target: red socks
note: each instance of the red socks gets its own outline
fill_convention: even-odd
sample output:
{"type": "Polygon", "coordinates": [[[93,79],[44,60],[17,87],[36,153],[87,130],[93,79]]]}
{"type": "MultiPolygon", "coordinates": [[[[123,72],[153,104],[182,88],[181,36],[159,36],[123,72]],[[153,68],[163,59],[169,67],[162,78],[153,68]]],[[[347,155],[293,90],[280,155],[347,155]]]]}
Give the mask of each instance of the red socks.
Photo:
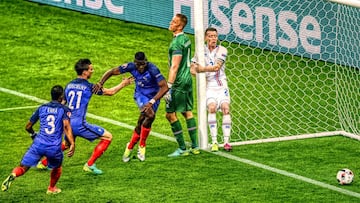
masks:
{"type": "Polygon", "coordinates": [[[141,127],[140,140],[140,147],[145,147],[146,145],[146,140],[150,132],[151,128],[146,128],[143,126],[141,127]]]}
{"type": "Polygon", "coordinates": [[[136,132],[134,129],[132,137],[128,146],[128,150],[129,148],[130,150],[133,149],[135,144],[139,141],[140,137],[140,135],[136,133],[136,132]]]}
{"type": "Polygon", "coordinates": [[[111,140],[101,140],[95,148],[92,155],[88,161],[87,163],[89,167],[90,166],[93,165],[96,160],[104,153],[110,144],[111,142],[111,140]]]}
{"type": "Polygon", "coordinates": [[[64,141],[61,146],[61,150],[64,151],[68,148],[65,144],[64,141]]]}
{"type": "MultiPolygon", "coordinates": [[[[59,179],[61,175],[62,171],[62,167],[60,166],[61,167],[52,169],[51,173],[50,174],[50,186],[48,187],[55,187],[55,186],[59,179]]],[[[13,169],[12,173],[14,173],[16,177],[22,176],[27,170],[26,171],[24,167],[18,166],[13,169]]]]}
{"type": "Polygon", "coordinates": [[[143,126],[141,126],[141,130],[140,135],[135,132],[137,131],[133,131],[133,133],[132,137],[128,146],[128,150],[129,148],[131,151],[140,139],[140,147],[145,147],[146,145],[146,141],[151,129],[152,128],[146,128],[143,126]]]}
{"type": "Polygon", "coordinates": [[[19,166],[17,167],[15,167],[12,172],[13,173],[14,173],[16,177],[22,176],[26,171],[23,167],[19,166]]]}
{"type": "Polygon", "coordinates": [[[61,167],[52,169],[50,176],[50,185],[49,187],[53,188],[53,186],[54,188],[61,175],[62,171],[62,167],[60,166],[61,167]]]}
{"type": "Polygon", "coordinates": [[[46,157],[40,162],[45,166],[49,165],[48,164],[47,158],[46,157]]]}

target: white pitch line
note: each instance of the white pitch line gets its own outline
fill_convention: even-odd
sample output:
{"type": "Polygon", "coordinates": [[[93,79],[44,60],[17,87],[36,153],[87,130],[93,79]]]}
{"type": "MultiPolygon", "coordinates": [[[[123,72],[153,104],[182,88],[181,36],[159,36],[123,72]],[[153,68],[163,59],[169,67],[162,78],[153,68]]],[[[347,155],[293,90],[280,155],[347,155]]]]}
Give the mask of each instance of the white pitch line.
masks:
{"type": "Polygon", "coordinates": [[[24,98],[40,103],[47,103],[48,101],[49,100],[44,100],[36,97],[25,94],[12,90],[0,87],[0,91],[5,93],[12,94],[16,96],[18,96],[24,98]]]}
{"type": "Polygon", "coordinates": [[[360,193],[358,193],[340,188],[335,186],[318,181],[302,176],[292,173],[279,169],[259,163],[246,159],[241,158],[230,154],[229,153],[219,152],[214,152],[214,154],[219,154],[219,155],[227,158],[230,159],[244,163],[276,173],[289,177],[309,183],[315,185],[331,190],[335,191],[351,196],[355,197],[360,198],[360,193]]]}
{"type": "MultiPolygon", "coordinates": [[[[321,187],[351,196],[358,198],[360,198],[360,193],[352,192],[354,191],[347,190],[328,184],[318,181],[302,176],[269,166],[259,163],[246,159],[235,156],[228,153],[220,152],[214,152],[212,154],[224,157],[233,160],[240,162],[256,167],[279,174],[299,180],[321,187]]],[[[107,118],[99,116],[90,113],[86,113],[88,117],[95,119],[115,125],[129,129],[134,129],[134,126],[107,118]]],[[[0,91],[24,98],[41,103],[45,103],[49,101],[47,101],[33,96],[28,95],[15,91],[3,88],[0,87],[0,91]]],[[[151,134],[156,137],[174,142],[176,142],[175,138],[158,133],[152,131],[151,134]]],[[[203,150],[205,151],[210,153],[210,150],[203,150]]]]}
{"type": "Polygon", "coordinates": [[[20,110],[21,109],[30,109],[35,108],[40,106],[25,106],[23,107],[16,107],[10,108],[0,109],[0,112],[3,111],[20,110]]]}

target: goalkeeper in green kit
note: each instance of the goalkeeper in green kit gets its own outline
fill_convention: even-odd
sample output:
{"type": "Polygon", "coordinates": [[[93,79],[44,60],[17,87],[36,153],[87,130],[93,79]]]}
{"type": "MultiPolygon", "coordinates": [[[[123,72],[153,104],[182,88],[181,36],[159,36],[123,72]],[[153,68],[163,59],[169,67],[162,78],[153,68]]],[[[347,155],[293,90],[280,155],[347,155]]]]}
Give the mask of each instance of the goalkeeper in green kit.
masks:
{"type": "Polygon", "coordinates": [[[173,39],[169,47],[169,73],[167,82],[168,82],[169,91],[164,96],[166,103],[166,117],[170,124],[173,133],[179,146],[174,152],[167,156],[171,157],[185,156],[191,153],[196,155],[200,153],[198,146],[197,133],[197,127],[195,119],[192,112],[193,106],[192,76],[190,72],[191,40],[184,34],[183,30],[187,23],[187,17],[182,14],[176,14],[172,19],[170,23],[169,30],[173,32],[173,39]],[[185,117],[187,129],[191,139],[191,148],[187,151],[183,133],[183,128],[177,116],[176,112],[179,112],[185,117]]]}

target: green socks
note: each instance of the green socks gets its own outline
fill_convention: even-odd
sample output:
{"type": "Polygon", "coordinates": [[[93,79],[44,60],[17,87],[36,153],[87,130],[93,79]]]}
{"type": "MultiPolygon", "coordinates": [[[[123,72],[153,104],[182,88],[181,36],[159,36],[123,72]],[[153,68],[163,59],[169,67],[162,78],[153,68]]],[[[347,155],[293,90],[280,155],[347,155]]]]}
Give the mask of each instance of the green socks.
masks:
{"type": "MultiPolygon", "coordinates": [[[[186,123],[189,135],[192,143],[191,147],[193,148],[197,148],[198,147],[197,132],[197,128],[195,118],[191,118],[187,120],[186,119],[186,123]]],[[[186,150],[186,145],[184,140],[182,127],[180,122],[178,119],[177,121],[171,124],[172,131],[179,145],[179,146],[182,150],[186,150]]]]}
{"type": "Polygon", "coordinates": [[[186,121],[187,126],[191,141],[192,141],[192,148],[196,148],[198,147],[197,132],[197,128],[195,118],[191,118],[187,120],[186,121]]]}
{"type": "Polygon", "coordinates": [[[183,135],[182,127],[180,122],[179,120],[175,121],[177,122],[171,123],[171,128],[174,135],[179,145],[179,146],[182,150],[186,150],[186,147],[183,135]]]}

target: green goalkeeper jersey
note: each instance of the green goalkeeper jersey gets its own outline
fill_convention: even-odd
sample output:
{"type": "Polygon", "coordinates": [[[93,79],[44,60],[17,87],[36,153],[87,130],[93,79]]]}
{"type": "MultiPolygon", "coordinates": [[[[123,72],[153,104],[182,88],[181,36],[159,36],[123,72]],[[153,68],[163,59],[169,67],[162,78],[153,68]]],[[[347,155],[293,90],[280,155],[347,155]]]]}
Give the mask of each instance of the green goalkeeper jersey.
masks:
{"type": "Polygon", "coordinates": [[[171,67],[172,57],[176,55],[181,55],[182,59],[177,72],[176,78],[172,87],[174,90],[187,92],[192,90],[192,77],[190,72],[190,68],[191,46],[191,41],[188,36],[183,33],[180,33],[174,37],[169,47],[169,67],[171,67]]]}

